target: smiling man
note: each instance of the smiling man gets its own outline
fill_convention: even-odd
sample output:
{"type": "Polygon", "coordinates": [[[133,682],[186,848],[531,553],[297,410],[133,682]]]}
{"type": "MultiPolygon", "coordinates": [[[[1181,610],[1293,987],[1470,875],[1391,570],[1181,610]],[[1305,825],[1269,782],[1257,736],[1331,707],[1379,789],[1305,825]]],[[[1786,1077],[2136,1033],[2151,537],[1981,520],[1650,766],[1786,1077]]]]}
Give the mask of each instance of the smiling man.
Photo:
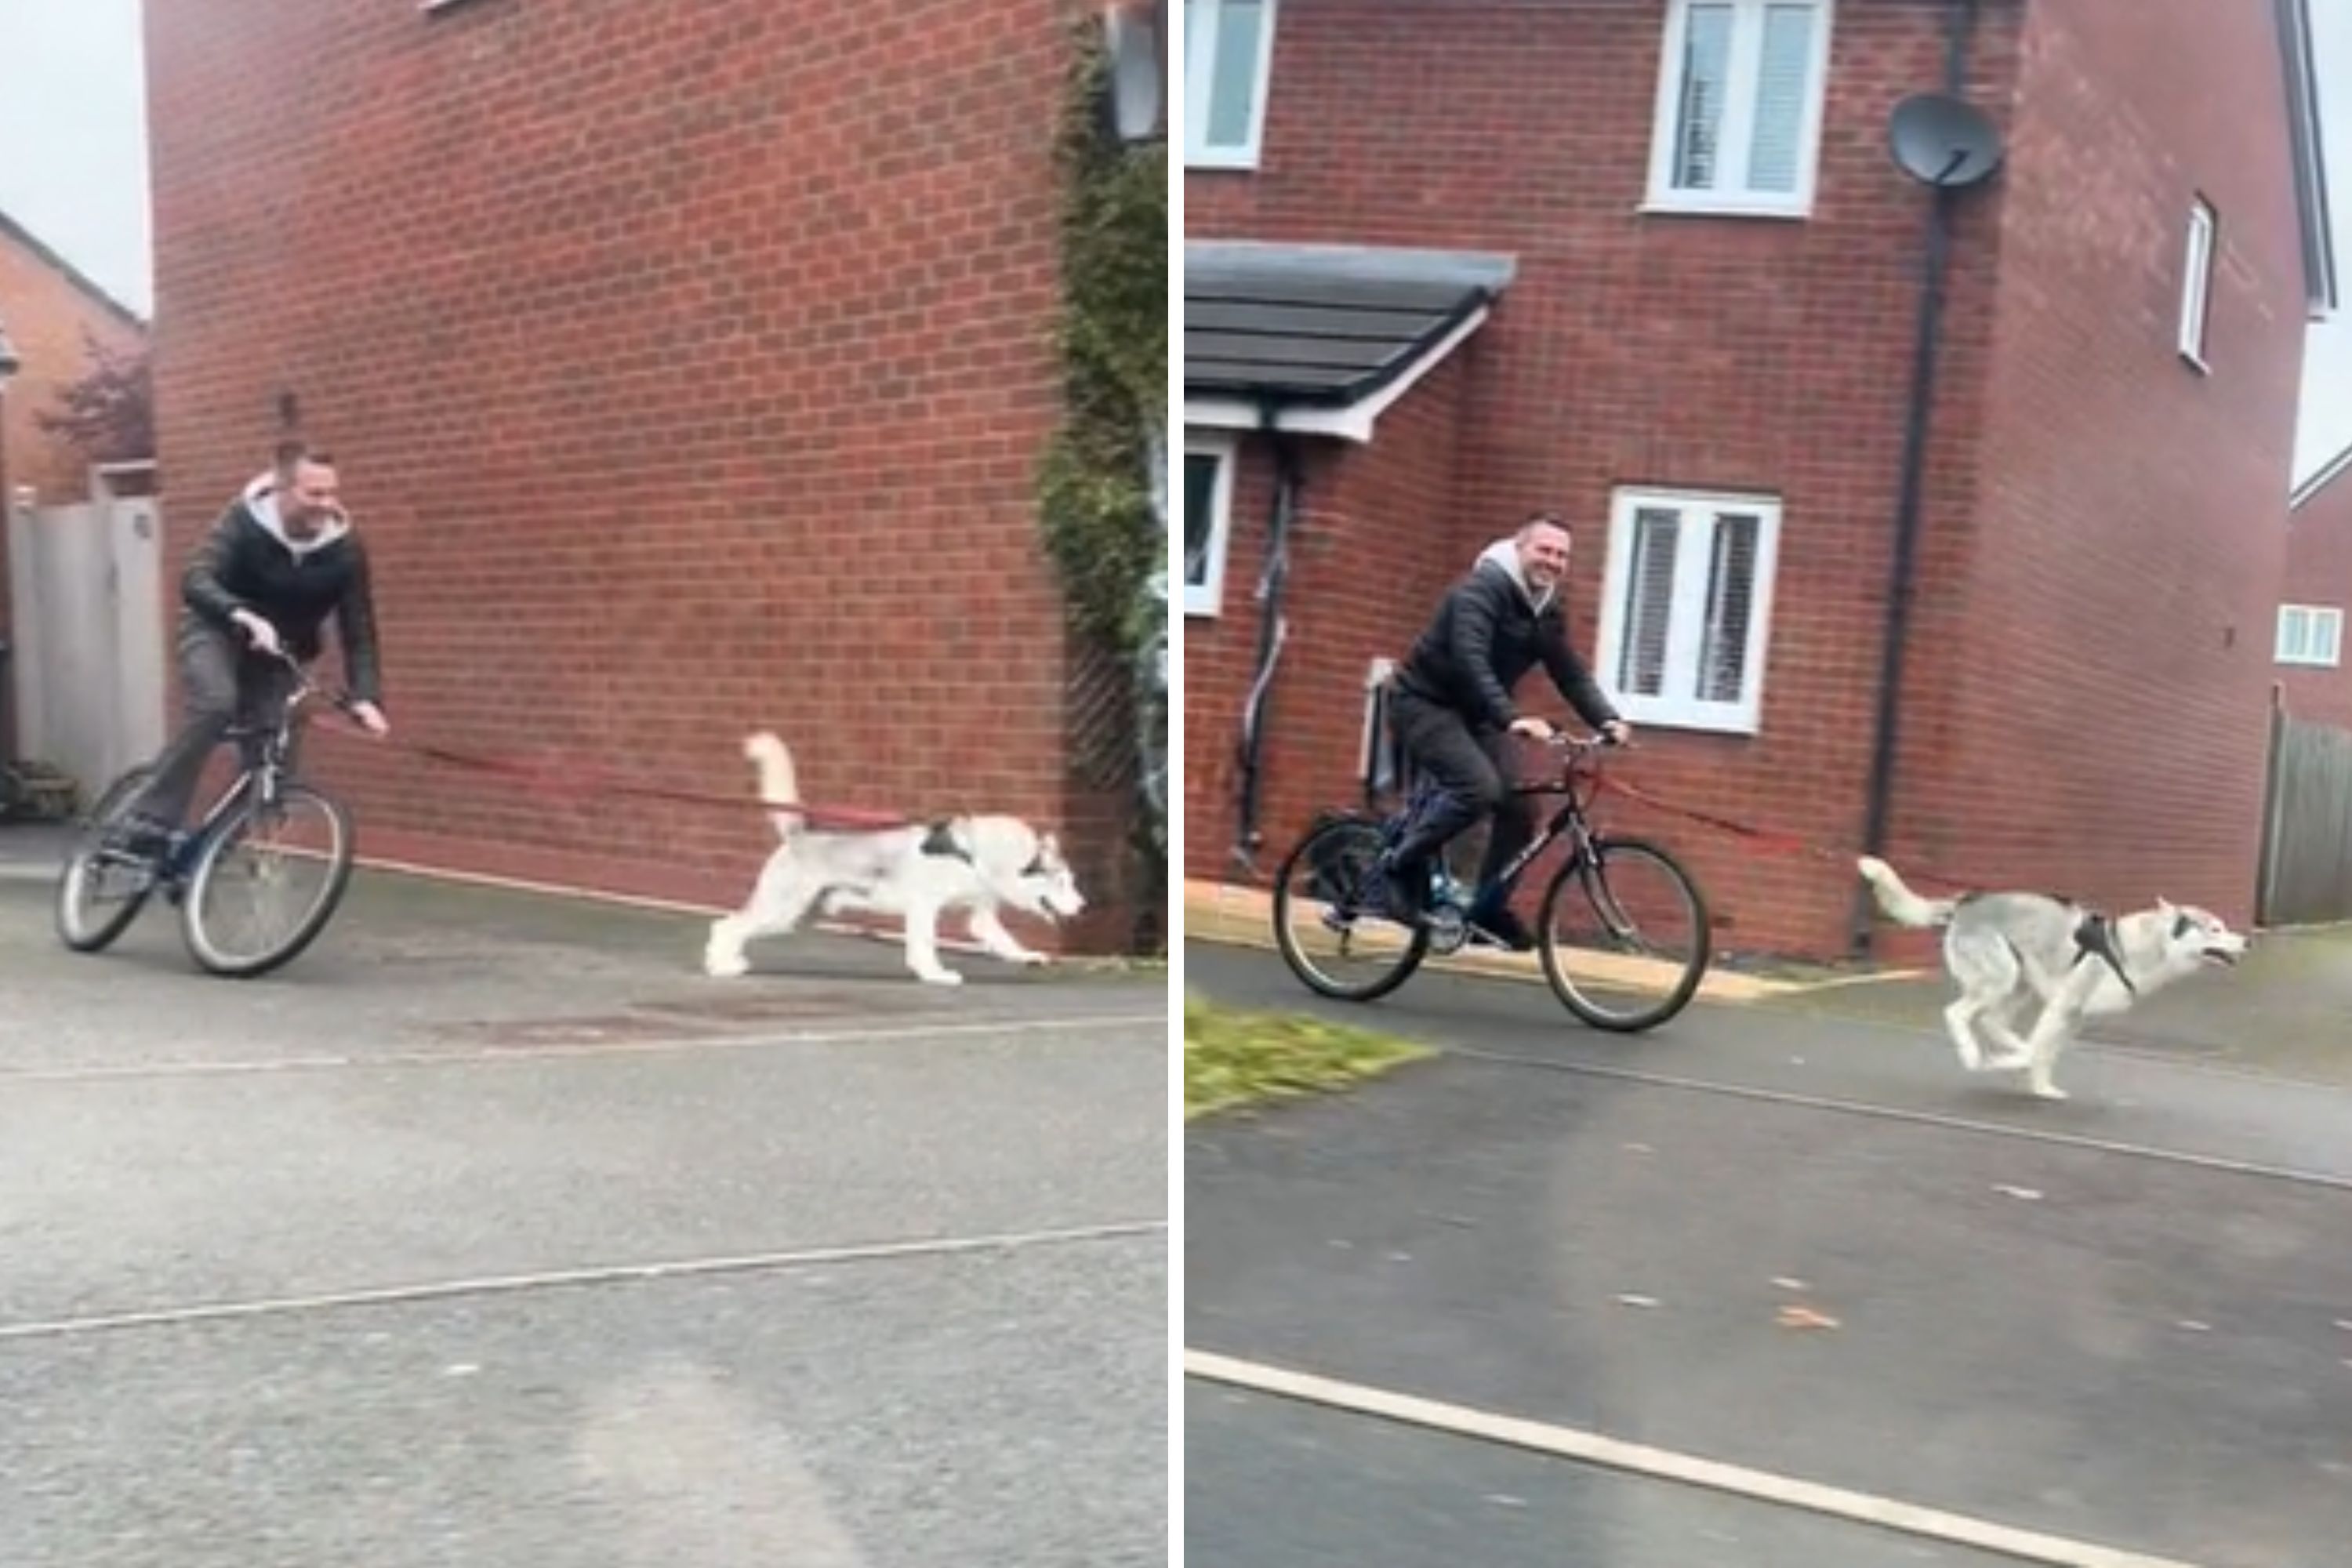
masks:
{"type": "Polygon", "coordinates": [[[1561,694],[1586,721],[1621,744],[1631,733],[1570,641],[1559,591],[1572,560],[1573,535],[1557,515],[1542,512],[1484,551],[1470,574],[1450,589],[1397,673],[1391,711],[1396,734],[1410,756],[1444,791],[1441,806],[1421,820],[1381,866],[1384,900],[1394,917],[1414,922],[1423,912],[1431,859],[1458,835],[1491,815],[1495,819],[1470,918],[1473,924],[1507,947],[1525,951],[1532,938],[1502,896],[1498,873],[1530,838],[1535,824],[1527,802],[1510,793],[1505,763],[1509,735],[1549,739],[1554,728],[1541,717],[1520,714],[1511,694],[1517,682],[1539,662],[1561,694]]]}
{"type": "Polygon", "coordinates": [[[184,725],[157,760],[153,777],[137,805],[132,837],[142,848],[159,848],[183,825],[205,764],[241,711],[280,700],[289,684],[280,652],[307,664],[321,655],[324,622],[334,617],[357,721],[373,736],[389,732],[381,700],[374,613],[366,550],[340,502],[337,474],[331,457],[294,441],[280,445],[269,471],[256,479],[233,500],[194,555],[184,575],[176,656],[186,699],[184,725]]]}

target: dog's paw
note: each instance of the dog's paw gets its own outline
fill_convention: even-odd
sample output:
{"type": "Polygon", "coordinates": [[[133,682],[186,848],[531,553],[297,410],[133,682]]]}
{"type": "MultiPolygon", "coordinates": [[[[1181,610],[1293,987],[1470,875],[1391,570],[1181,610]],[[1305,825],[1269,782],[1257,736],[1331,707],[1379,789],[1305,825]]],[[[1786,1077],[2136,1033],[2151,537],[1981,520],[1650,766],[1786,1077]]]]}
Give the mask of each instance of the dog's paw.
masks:
{"type": "Polygon", "coordinates": [[[2006,1051],[1993,1055],[1983,1063],[1985,1070],[2012,1070],[2026,1068],[2032,1059],[2030,1054],[2006,1051]]]}
{"type": "Polygon", "coordinates": [[[918,976],[924,984],[947,986],[955,986],[964,984],[964,977],[959,973],[942,968],[935,971],[917,971],[918,976]]]}
{"type": "Polygon", "coordinates": [[[705,955],[703,967],[708,976],[718,979],[741,978],[750,973],[751,964],[747,955],[741,953],[709,952],[705,955]]]}
{"type": "Polygon", "coordinates": [[[2041,1083],[2028,1086],[2034,1098],[2047,1101],[2065,1101],[2069,1097],[2067,1092],[2050,1083],[2041,1083]]]}
{"type": "Polygon", "coordinates": [[[1047,966],[1051,962],[1050,955],[1040,952],[1024,951],[1011,956],[1011,962],[1024,967],[1039,968],[1047,966]]]}

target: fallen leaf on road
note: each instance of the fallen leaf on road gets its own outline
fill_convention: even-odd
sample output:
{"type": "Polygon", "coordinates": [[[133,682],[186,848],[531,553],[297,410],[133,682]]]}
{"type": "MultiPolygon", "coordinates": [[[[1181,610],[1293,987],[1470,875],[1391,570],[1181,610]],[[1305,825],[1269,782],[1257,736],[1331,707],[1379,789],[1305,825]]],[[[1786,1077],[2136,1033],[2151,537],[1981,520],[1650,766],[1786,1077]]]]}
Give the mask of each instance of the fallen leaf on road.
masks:
{"type": "Polygon", "coordinates": [[[1499,1507],[1520,1509],[1525,1509],[1528,1505],[1524,1499],[1506,1494],[1487,1494],[1484,1500],[1499,1507]]]}
{"type": "Polygon", "coordinates": [[[2336,1320],[2334,1326],[2340,1330],[2352,1333],[2352,1320],[2336,1320]]]}
{"type": "Polygon", "coordinates": [[[1801,1279],[1789,1277],[1777,1277],[1771,1282],[1773,1286],[1783,1290],[1799,1291],[1807,1289],[1806,1283],[1801,1279]]]}
{"type": "Polygon", "coordinates": [[[1621,1294],[1616,1299],[1619,1304],[1633,1308],[1648,1309],[1656,1307],[1659,1303],[1656,1299],[1645,1295],[1631,1294],[1621,1294]]]}
{"type": "Polygon", "coordinates": [[[470,1376],[478,1373],[480,1369],[478,1365],[471,1363],[457,1363],[446,1369],[445,1375],[452,1377],[470,1376]]]}
{"type": "Polygon", "coordinates": [[[1806,1330],[1835,1330],[1841,1326],[1839,1320],[1805,1306],[1791,1304],[1780,1309],[1777,1320],[1779,1325],[1785,1328],[1806,1330]]]}
{"type": "Polygon", "coordinates": [[[1644,1143],[1632,1142],[1623,1145],[1625,1152],[1639,1154],[1653,1154],[1654,1151],[1653,1147],[1644,1143]]]}
{"type": "Polygon", "coordinates": [[[2199,1321],[2189,1320],[2183,1320],[2177,1322],[2176,1326],[2185,1331],[2203,1333],[2211,1331],[2210,1325],[2199,1321]]]}
{"type": "Polygon", "coordinates": [[[1994,1190],[2004,1194],[2023,1201],[2040,1201],[2044,1194],[2040,1191],[2031,1188],[2008,1184],[1996,1184],[1994,1190]]]}

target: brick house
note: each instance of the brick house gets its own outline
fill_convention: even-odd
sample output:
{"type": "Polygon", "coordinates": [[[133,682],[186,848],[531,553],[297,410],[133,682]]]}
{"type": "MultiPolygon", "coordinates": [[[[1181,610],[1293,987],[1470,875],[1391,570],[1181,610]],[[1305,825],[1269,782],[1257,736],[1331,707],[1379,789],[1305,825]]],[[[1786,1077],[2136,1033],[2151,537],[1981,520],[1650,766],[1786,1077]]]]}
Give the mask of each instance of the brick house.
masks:
{"type": "Polygon", "coordinates": [[[2295,489],[2291,500],[2287,522],[2288,553],[2275,636],[2276,677],[2286,710],[2296,718],[2352,731],[2352,668],[2346,664],[2344,638],[2346,612],[2352,605],[2352,485],[2341,482],[2352,465],[2352,448],[2324,464],[2295,489]]]}
{"type": "Polygon", "coordinates": [[[331,448],[373,557],[394,736],[555,770],[583,765],[669,790],[740,797],[738,806],[562,794],[353,744],[321,744],[320,763],[362,818],[363,856],[699,905],[739,901],[773,835],[751,803],[744,734],[772,727],[793,743],[807,799],[874,810],[1005,810],[1061,829],[1098,914],[1065,944],[1120,943],[1134,922],[1127,795],[1081,775],[1072,737],[1102,703],[1039,536],[1039,453],[1061,417],[1057,135],[1084,5],[721,0],[687,7],[477,1],[250,0],[231,9],[151,6],[147,19],[157,233],[160,442],[173,479],[166,523],[174,562],[270,447],[289,391],[303,429],[331,448]]]}
{"type": "MultiPolygon", "coordinates": [[[[0,391],[0,523],[19,486],[29,489],[37,503],[64,503],[86,498],[90,491],[87,459],[39,426],[38,415],[56,411],[58,394],[92,369],[85,347],[89,335],[115,351],[131,352],[146,340],[147,323],[6,213],[0,213],[0,339],[5,339],[18,367],[0,391]]],[[[0,642],[9,641],[12,616],[9,563],[5,528],[0,528],[0,642]]],[[[8,692],[0,689],[0,724],[15,710],[8,692]]],[[[13,737],[0,731],[0,761],[13,756],[13,737]]]]}
{"type": "MultiPolygon", "coordinates": [[[[1570,630],[1647,742],[1614,765],[1657,796],[1849,853],[1864,840],[1929,201],[1888,156],[1890,111],[1911,93],[1956,89],[2000,129],[2007,159],[1997,178],[1952,198],[1948,276],[1921,476],[1920,533],[1887,805],[1888,851],[1900,863],[2120,903],[2162,893],[2249,915],[2260,840],[2272,637],[2286,541],[2242,523],[2284,509],[2305,324],[2335,305],[2307,31],[2298,0],[1603,0],[1572,5],[1313,0],[1190,0],[1186,160],[1186,875],[1226,879],[1253,830],[1265,873],[1318,807],[1356,798],[1371,663],[1402,656],[1443,586],[1532,509],[1557,508],[1577,524],[1570,630]],[[1277,524],[1286,539],[1276,628],[1257,595],[1277,524]],[[2126,796],[2162,834],[2129,831],[2112,811],[2126,796]]],[[[1759,855],[1685,820],[1648,821],[1620,801],[1612,816],[1684,849],[1717,904],[1725,948],[1826,956],[1853,950],[1854,879],[1837,861],[1759,855]]]]}

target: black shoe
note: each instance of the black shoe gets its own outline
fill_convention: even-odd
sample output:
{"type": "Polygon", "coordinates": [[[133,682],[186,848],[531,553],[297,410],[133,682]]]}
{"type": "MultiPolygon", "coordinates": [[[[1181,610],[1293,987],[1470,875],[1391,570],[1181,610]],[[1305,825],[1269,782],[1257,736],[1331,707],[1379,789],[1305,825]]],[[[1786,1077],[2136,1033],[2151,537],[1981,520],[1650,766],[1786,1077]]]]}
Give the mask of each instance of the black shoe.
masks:
{"type": "Polygon", "coordinates": [[[1424,890],[1428,882],[1424,867],[1401,865],[1389,856],[1383,856],[1368,879],[1362,912],[1415,928],[1423,922],[1425,911],[1424,890]]]}
{"type": "Polygon", "coordinates": [[[132,856],[159,859],[171,853],[176,835],[173,828],[161,819],[142,814],[126,817],[107,836],[110,847],[132,856]]]}
{"type": "Polygon", "coordinates": [[[1473,916],[1474,938],[1486,938],[1493,944],[1513,952],[1529,952],[1537,945],[1535,936],[1517,914],[1507,905],[1473,916]]]}
{"type": "Polygon", "coordinates": [[[179,857],[186,842],[186,834],[166,821],[142,814],[129,817],[113,829],[107,837],[107,847],[116,853],[151,863],[160,870],[168,868],[179,857]]]}

